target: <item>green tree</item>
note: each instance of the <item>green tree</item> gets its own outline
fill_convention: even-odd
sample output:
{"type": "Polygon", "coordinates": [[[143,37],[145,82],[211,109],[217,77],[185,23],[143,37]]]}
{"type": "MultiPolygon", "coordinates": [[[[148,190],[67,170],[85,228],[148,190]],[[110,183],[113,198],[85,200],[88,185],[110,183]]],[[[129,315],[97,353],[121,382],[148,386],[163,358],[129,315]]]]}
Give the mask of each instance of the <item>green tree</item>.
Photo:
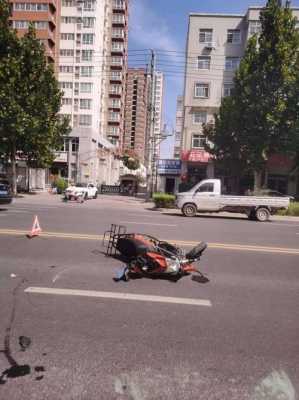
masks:
{"type": "Polygon", "coordinates": [[[268,0],[266,7],[261,11],[260,18],[262,29],[259,36],[255,35],[249,41],[246,51],[234,80],[235,87],[230,100],[224,99],[213,130],[206,128],[207,136],[215,145],[215,155],[231,145],[231,159],[240,159],[247,162],[241,164],[242,168],[253,171],[255,179],[255,189],[259,189],[262,183],[261,178],[269,156],[274,153],[282,153],[294,156],[298,142],[298,111],[296,107],[298,103],[298,63],[299,35],[296,29],[296,22],[288,3],[284,7],[279,0],[268,0]],[[220,137],[221,131],[218,127],[223,128],[227,120],[228,126],[224,139],[220,137]],[[227,139],[228,143],[223,144],[227,139]]]}
{"type": "Polygon", "coordinates": [[[58,114],[60,108],[62,93],[59,89],[52,65],[47,64],[43,46],[36,38],[34,28],[30,27],[27,34],[22,38],[18,39],[15,32],[9,27],[8,18],[8,6],[6,0],[0,0],[0,50],[7,48],[0,55],[0,132],[1,144],[0,149],[2,157],[10,162],[12,170],[12,180],[13,192],[16,193],[16,159],[20,158],[26,160],[29,166],[42,167],[49,166],[53,161],[55,152],[62,143],[63,137],[69,133],[69,120],[61,119],[58,114]]]}

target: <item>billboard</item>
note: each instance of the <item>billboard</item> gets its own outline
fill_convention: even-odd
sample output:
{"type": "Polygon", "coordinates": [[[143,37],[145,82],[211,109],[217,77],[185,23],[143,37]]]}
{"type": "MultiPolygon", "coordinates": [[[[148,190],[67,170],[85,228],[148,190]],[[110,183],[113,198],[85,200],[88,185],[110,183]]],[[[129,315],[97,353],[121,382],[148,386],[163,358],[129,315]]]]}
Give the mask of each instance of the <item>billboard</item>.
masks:
{"type": "Polygon", "coordinates": [[[157,168],[158,174],[165,175],[180,175],[181,173],[181,160],[171,159],[160,159],[159,161],[158,159],[157,168]]]}

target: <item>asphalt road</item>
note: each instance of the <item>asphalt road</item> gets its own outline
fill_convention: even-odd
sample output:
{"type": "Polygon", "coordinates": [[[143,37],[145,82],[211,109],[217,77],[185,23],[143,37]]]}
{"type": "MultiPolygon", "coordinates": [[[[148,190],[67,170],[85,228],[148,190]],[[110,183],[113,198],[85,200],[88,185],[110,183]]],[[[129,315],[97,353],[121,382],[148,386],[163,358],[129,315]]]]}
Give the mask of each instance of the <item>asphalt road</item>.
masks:
{"type": "Polygon", "coordinates": [[[39,195],[17,200],[12,206],[0,209],[0,377],[0,399],[61,400],[126,399],[135,400],[164,399],[259,400],[298,399],[299,385],[299,222],[275,220],[269,223],[251,222],[244,218],[197,217],[192,219],[184,218],[177,214],[152,211],[150,206],[131,199],[105,196],[82,204],[61,202],[58,196],[39,195]],[[182,244],[189,248],[194,241],[205,240],[210,244],[201,261],[201,269],[210,279],[210,283],[200,284],[186,277],[176,283],[146,279],[132,280],[127,283],[115,283],[112,278],[121,266],[119,261],[106,258],[103,254],[100,237],[111,223],[121,223],[129,229],[147,233],[182,244]],[[44,235],[30,240],[25,237],[25,232],[30,231],[34,215],[38,215],[44,235]],[[18,340],[22,336],[30,338],[30,344],[22,350],[18,340]],[[179,304],[191,299],[198,301],[195,305],[179,304]],[[164,302],[169,297],[178,304],[164,302]]]}

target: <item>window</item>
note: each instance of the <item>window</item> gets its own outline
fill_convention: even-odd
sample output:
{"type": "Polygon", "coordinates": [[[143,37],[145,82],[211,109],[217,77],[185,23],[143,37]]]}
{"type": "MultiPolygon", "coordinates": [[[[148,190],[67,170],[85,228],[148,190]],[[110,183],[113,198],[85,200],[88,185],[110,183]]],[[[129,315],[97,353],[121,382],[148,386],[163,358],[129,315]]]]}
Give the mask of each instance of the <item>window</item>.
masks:
{"type": "MultiPolygon", "coordinates": [[[[16,21],[13,21],[13,28],[18,29],[28,29],[29,25],[29,21],[18,20],[14,20],[16,21]]],[[[46,21],[32,21],[35,28],[36,29],[48,29],[48,22],[46,21]]]]}
{"type": "Polygon", "coordinates": [[[80,92],[83,93],[91,93],[92,91],[92,83],[86,82],[82,83],[80,83],[80,92]]]}
{"type": "Polygon", "coordinates": [[[112,121],[119,121],[120,119],[120,114],[119,112],[111,111],[109,113],[109,120],[112,121]]]}
{"type": "Polygon", "coordinates": [[[214,184],[212,183],[206,183],[202,185],[197,189],[197,192],[214,192],[214,184]]]}
{"type": "Polygon", "coordinates": [[[60,56],[65,57],[69,57],[74,56],[74,50],[72,49],[61,49],[60,52],[60,56]]]}
{"type": "Polygon", "coordinates": [[[200,29],[199,36],[199,42],[202,43],[212,42],[213,38],[213,29],[200,29]]]}
{"type": "Polygon", "coordinates": [[[203,148],[206,142],[206,139],[203,135],[199,134],[193,134],[192,137],[192,148],[203,148]]]}
{"type": "Polygon", "coordinates": [[[61,33],[61,40],[73,40],[75,39],[75,35],[72,33],[61,33]]]}
{"type": "Polygon", "coordinates": [[[112,42],[112,50],[115,51],[122,51],[124,47],[123,43],[121,42],[112,42]]]}
{"type": "Polygon", "coordinates": [[[79,116],[79,126],[91,126],[92,124],[92,115],[86,115],[82,114],[80,115],[79,116]]]}
{"type": "Polygon", "coordinates": [[[225,83],[223,87],[223,97],[226,97],[231,96],[233,88],[234,87],[232,83],[225,83]]]}
{"type": "Polygon", "coordinates": [[[122,57],[111,57],[111,65],[113,65],[122,66],[123,62],[123,61],[122,57]]]}
{"type": "Polygon", "coordinates": [[[207,83],[195,83],[195,92],[194,96],[196,97],[203,98],[208,98],[209,96],[209,84],[207,83]]]}
{"type": "Polygon", "coordinates": [[[14,3],[13,8],[14,10],[18,10],[35,11],[48,11],[48,4],[46,3],[14,3]]]}
{"type": "Polygon", "coordinates": [[[75,7],[76,5],[76,1],[74,0],[62,0],[62,6],[67,7],[75,7]]]}
{"type": "Polygon", "coordinates": [[[60,65],[59,68],[59,72],[62,73],[73,73],[73,66],[64,65],[60,65]]]}
{"type": "Polygon", "coordinates": [[[89,34],[85,34],[81,35],[83,36],[83,44],[93,44],[94,40],[94,34],[91,34],[87,33],[89,34]]]}
{"type": "Polygon", "coordinates": [[[82,61],[92,61],[93,55],[93,50],[82,50],[82,61]]]}
{"type": "Polygon", "coordinates": [[[83,17],[83,27],[86,28],[93,28],[94,26],[95,18],[93,17],[83,17]]]}
{"type": "Polygon", "coordinates": [[[91,0],[85,0],[84,3],[83,7],[84,11],[94,11],[95,9],[95,2],[91,0]]]}
{"type": "Polygon", "coordinates": [[[116,9],[124,9],[124,4],[123,0],[114,0],[113,8],[114,7],[116,9]]]}
{"type": "Polygon", "coordinates": [[[121,71],[111,71],[111,79],[120,80],[122,79],[122,75],[121,71]]]}
{"type": "Polygon", "coordinates": [[[71,82],[59,82],[59,85],[60,89],[72,89],[73,87],[73,83],[71,82]]]}
{"type": "Polygon", "coordinates": [[[91,66],[81,66],[81,76],[84,77],[91,77],[93,73],[93,67],[91,66]]]}
{"type": "Polygon", "coordinates": [[[204,69],[209,70],[210,68],[211,57],[209,56],[199,56],[198,59],[198,69],[204,69]]]}
{"type": "Polygon", "coordinates": [[[111,85],[110,88],[110,93],[113,94],[120,94],[121,92],[121,85],[111,85]]]}
{"type": "Polygon", "coordinates": [[[109,130],[108,131],[110,135],[114,135],[118,136],[119,134],[119,127],[117,126],[109,126],[109,130]]]}
{"type": "Polygon", "coordinates": [[[262,32],[261,31],[261,22],[258,20],[254,21],[250,21],[249,24],[249,30],[250,34],[254,34],[262,32]]]}
{"type": "Polygon", "coordinates": [[[241,34],[240,30],[236,29],[237,30],[232,29],[228,29],[227,32],[227,42],[233,44],[239,44],[241,41],[241,34]]]}
{"type": "Polygon", "coordinates": [[[65,16],[61,17],[61,22],[64,23],[68,24],[71,23],[76,23],[77,19],[76,17],[68,16],[65,16]]]}
{"type": "Polygon", "coordinates": [[[120,108],[121,104],[120,99],[111,99],[110,103],[111,107],[116,108],[120,108]]]}
{"type": "Polygon", "coordinates": [[[79,138],[77,137],[73,138],[72,137],[71,144],[71,148],[73,153],[78,152],[79,150],[79,138]]]}
{"type": "Polygon", "coordinates": [[[225,70],[229,70],[232,71],[236,70],[239,66],[240,62],[240,58],[236,57],[226,57],[225,62],[225,70]]]}
{"type": "Polygon", "coordinates": [[[91,99],[80,99],[80,109],[91,109],[92,101],[91,99]]]}
{"type": "Polygon", "coordinates": [[[113,28],[112,31],[112,37],[117,38],[123,38],[124,36],[124,30],[121,28],[113,28]]]}
{"type": "Polygon", "coordinates": [[[72,98],[62,98],[62,105],[71,105],[72,103],[72,98]]]}
{"type": "Polygon", "coordinates": [[[121,14],[113,14],[112,17],[112,22],[115,23],[124,23],[125,21],[125,16],[121,14]]]}
{"type": "Polygon", "coordinates": [[[196,124],[205,124],[207,121],[207,112],[205,111],[197,111],[193,113],[193,123],[196,124]]]}

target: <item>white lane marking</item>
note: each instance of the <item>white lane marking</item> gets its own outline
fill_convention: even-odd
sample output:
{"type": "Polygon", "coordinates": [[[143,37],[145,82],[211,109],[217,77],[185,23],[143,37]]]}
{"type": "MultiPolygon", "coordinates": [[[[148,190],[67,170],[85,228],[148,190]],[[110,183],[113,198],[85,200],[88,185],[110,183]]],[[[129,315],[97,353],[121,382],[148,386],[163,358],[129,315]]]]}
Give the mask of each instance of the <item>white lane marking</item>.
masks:
{"type": "Polygon", "coordinates": [[[172,224],[164,224],[154,223],[142,222],[126,221],[120,221],[121,224],[126,224],[143,225],[160,226],[175,227],[178,225],[172,224]]]}
{"type": "Polygon", "coordinates": [[[150,302],[168,303],[175,304],[189,305],[200,306],[204,306],[211,307],[212,305],[211,300],[197,299],[187,298],[171,297],[148,295],[133,294],[127,293],[112,292],[98,291],[84,290],[70,289],[48,288],[44,287],[29,287],[25,289],[25,293],[30,293],[50,295],[63,295],[72,296],[91,297],[108,299],[127,300],[150,302]]]}

